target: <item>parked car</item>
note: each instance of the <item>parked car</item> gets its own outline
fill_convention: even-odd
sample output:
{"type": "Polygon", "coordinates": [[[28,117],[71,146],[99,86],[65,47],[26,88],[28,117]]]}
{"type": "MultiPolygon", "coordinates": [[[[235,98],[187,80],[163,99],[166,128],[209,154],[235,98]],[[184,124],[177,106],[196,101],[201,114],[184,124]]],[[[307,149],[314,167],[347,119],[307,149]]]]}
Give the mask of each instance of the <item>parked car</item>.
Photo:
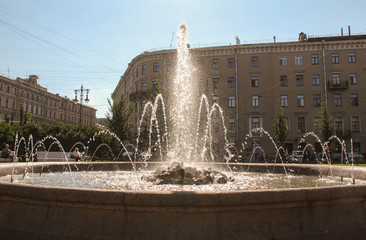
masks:
{"type": "Polygon", "coordinates": [[[302,160],[303,155],[303,151],[301,150],[295,150],[289,155],[288,156],[288,162],[301,162],[302,160]]]}
{"type": "MultiPolygon", "coordinates": [[[[352,152],[354,153],[349,152],[345,153],[347,154],[348,162],[349,160],[350,164],[353,159],[354,163],[361,161],[364,158],[363,155],[357,152],[352,152]]],[[[345,159],[344,160],[345,162],[345,159]]]]}
{"type": "Polygon", "coordinates": [[[249,162],[251,158],[252,154],[251,152],[244,152],[246,153],[235,154],[234,157],[229,160],[229,162],[233,162],[240,163],[249,162]]]}

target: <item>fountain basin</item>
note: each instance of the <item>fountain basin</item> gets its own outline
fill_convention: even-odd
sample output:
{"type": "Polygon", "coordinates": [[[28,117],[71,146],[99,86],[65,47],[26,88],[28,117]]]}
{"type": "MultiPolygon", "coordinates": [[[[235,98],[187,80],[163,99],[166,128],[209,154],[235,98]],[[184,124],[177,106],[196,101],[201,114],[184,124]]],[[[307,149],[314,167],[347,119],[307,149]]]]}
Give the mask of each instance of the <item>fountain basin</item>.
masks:
{"type": "MultiPolygon", "coordinates": [[[[228,192],[140,192],[46,187],[12,183],[0,183],[0,230],[2,239],[208,239],[265,239],[274,238],[293,239],[325,238],[334,239],[355,239],[366,234],[366,185],[355,185],[320,188],[308,188],[228,192]]],[[[285,167],[303,174],[325,175],[346,176],[352,173],[349,167],[292,164],[285,167]]],[[[131,163],[74,163],[70,168],[88,171],[126,169],[131,170],[131,163]]],[[[284,165],[243,164],[232,164],[238,168],[244,168],[250,171],[265,172],[269,167],[276,172],[283,172],[284,165]]],[[[62,171],[66,165],[62,163],[48,163],[42,171],[62,171]]],[[[354,166],[353,173],[356,179],[366,180],[366,169],[354,166]]],[[[13,164],[0,165],[0,176],[11,174],[13,164]]],[[[15,173],[22,174],[26,168],[30,171],[30,164],[16,164],[15,173]]],[[[33,172],[39,172],[43,164],[37,163],[33,165],[33,172]]],[[[226,168],[225,164],[215,164],[217,168],[226,168]]],[[[151,163],[151,167],[157,164],[151,163]]]]}

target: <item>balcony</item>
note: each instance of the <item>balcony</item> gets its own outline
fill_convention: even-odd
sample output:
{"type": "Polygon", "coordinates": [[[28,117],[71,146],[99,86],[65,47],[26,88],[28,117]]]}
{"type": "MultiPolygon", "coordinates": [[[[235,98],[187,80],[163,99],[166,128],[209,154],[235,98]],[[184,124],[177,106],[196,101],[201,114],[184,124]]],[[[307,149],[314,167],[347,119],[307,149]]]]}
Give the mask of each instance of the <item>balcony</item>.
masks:
{"type": "Polygon", "coordinates": [[[142,96],[142,91],[136,91],[132,93],[129,95],[130,102],[131,101],[133,101],[141,98],[142,96]]]}
{"type": "Polygon", "coordinates": [[[340,130],[336,130],[335,133],[337,136],[338,137],[342,139],[346,138],[350,138],[351,136],[351,129],[338,129],[340,130]]]}
{"type": "Polygon", "coordinates": [[[334,81],[329,81],[327,82],[327,86],[329,90],[337,90],[348,89],[348,82],[347,80],[343,80],[338,83],[332,82],[334,81]]]}

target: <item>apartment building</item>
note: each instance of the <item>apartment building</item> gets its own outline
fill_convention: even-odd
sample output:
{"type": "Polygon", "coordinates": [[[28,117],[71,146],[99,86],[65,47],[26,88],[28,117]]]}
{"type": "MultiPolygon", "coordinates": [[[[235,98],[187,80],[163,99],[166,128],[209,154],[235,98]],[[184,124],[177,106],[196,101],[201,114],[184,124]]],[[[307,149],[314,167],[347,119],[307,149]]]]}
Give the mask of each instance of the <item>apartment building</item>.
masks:
{"type": "Polygon", "coordinates": [[[80,123],[80,118],[83,125],[94,126],[96,122],[96,109],[90,107],[85,105],[81,105],[66,97],[62,97],[58,94],[54,94],[47,91],[47,89],[38,84],[38,76],[34,75],[30,75],[29,78],[24,79],[20,78],[14,80],[0,75],[0,121],[4,121],[10,123],[18,123],[20,119],[21,108],[26,115],[28,121],[43,122],[51,124],[59,122],[72,125],[76,125],[80,123]]]}
{"type": "MultiPolygon", "coordinates": [[[[246,140],[247,134],[256,128],[263,128],[272,135],[273,118],[279,105],[283,107],[289,123],[289,133],[284,144],[289,151],[296,149],[302,136],[307,132],[318,132],[317,125],[320,119],[320,106],[323,96],[333,117],[335,130],[338,137],[345,141],[349,147],[352,139],[354,151],[366,153],[366,130],[362,128],[366,123],[366,35],[355,35],[328,37],[307,37],[301,33],[297,42],[280,42],[223,46],[191,49],[192,77],[199,85],[198,92],[206,94],[212,103],[217,102],[225,112],[225,123],[228,130],[227,134],[229,141],[240,147],[246,140]]],[[[144,105],[148,99],[150,94],[158,85],[169,91],[171,79],[175,77],[176,55],[176,50],[161,50],[163,51],[145,52],[134,58],[120,80],[112,95],[112,99],[119,99],[122,93],[131,101],[135,101],[135,119],[139,119],[144,105]]],[[[271,145],[266,134],[260,132],[251,134],[265,145],[271,145]]]]}

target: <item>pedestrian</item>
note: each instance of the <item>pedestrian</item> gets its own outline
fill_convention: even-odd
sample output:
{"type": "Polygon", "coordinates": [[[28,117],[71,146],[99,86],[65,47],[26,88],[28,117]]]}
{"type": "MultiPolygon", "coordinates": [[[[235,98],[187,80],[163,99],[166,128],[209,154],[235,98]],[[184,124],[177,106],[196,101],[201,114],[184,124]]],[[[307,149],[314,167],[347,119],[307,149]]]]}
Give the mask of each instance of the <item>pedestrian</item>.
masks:
{"type": "Polygon", "coordinates": [[[73,155],[76,161],[80,161],[81,160],[81,156],[79,151],[78,148],[75,148],[74,153],[74,155],[73,155]]]}
{"type": "Polygon", "coordinates": [[[260,159],[262,154],[262,150],[259,143],[257,139],[254,139],[253,144],[253,150],[254,162],[259,162],[259,158],[260,159]]]}
{"type": "Polygon", "coordinates": [[[13,156],[11,150],[9,149],[9,145],[7,144],[5,144],[5,148],[2,150],[1,157],[4,158],[11,158],[9,159],[13,160],[13,156]]]}

